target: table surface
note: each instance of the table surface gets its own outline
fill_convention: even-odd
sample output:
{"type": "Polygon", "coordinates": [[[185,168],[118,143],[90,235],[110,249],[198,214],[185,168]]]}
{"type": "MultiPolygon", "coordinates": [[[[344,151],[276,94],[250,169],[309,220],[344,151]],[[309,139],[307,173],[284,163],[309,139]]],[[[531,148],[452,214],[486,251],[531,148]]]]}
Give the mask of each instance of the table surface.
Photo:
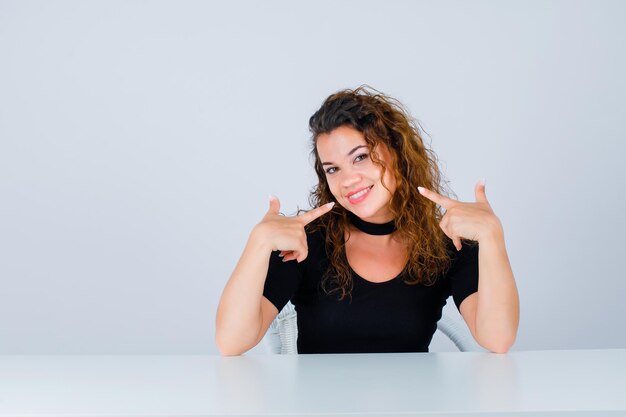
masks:
{"type": "Polygon", "coordinates": [[[626,416],[626,349],[590,350],[519,351],[506,354],[460,352],[438,353],[310,355],[245,355],[240,357],[155,355],[138,356],[22,356],[8,355],[0,356],[0,416],[200,416],[223,415],[404,415],[464,416],[477,414],[553,416],[562,415],[589,416],[626,416]]]}

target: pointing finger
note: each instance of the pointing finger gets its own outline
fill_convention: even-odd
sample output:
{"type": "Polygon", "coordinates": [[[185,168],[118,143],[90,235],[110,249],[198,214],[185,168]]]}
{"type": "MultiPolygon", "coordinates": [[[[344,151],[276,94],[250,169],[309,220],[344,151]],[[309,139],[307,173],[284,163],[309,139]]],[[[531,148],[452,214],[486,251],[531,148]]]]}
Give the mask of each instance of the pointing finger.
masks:
{"type": "Polygon", "coordinates": [[[449,198],[441,195],[433,191],[427,189],[423,187],[417,187],[420,194],[439,205],[447,209],[455,203],[455,200],[449,198]]]}
{"type": "Polygon", "coordinates": [[[333,207],[335,203],[331,202],[309,211],[299,216],[299,217],[306,225],[321,216],[329,212],[333,207]]]}

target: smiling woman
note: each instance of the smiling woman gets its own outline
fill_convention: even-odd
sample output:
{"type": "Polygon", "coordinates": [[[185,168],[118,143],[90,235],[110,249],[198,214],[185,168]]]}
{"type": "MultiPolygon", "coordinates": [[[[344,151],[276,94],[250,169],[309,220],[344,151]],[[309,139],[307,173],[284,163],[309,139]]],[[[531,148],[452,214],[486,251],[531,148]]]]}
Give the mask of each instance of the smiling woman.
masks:
{"type": "Polygon", "coordinates": [[[316,149],[320,161],[339,161],[335,162],[321,162],[325,172],[326,180],[332,194],[342,207],[347,207],[360,218],[373,223],[383,223],[393,220],[393,215],[388,204],[396,188],[396,182],[390,170],[385,170],[385,174],[381,176],[381,167],[390,165],[391,156],[386,144],[380,143],[370,152],[380,160],[381,166],[371,162],[369,149],[362,133],[352,127],[344,125],[337,128],[328,133],[319,134],[317,138],[316,149]]]}
{"type": "Polygon", "coordinates": [[[241,354],[256,345],[264,336],[271,322],[289,300],[295,305],[298,319],[298,353],[396,352],[427,351],[444,306],[451,295],[476,341],[491,352],[506,352],[515,340],[519,319],[518,293],[505,248],[502,225],[487,202],[484,183],[477,183],[475,203],[463,203],[445,196],[435,154],[424,145],[417,125],[398,101],[368,87],[354,90],[344,90],[331,95],[309,121],[318,183],[311,194],[310,202],[313,209],[293,217],[280,216],[278,198],[270,197],[270,209],[252,231],[243,253],[225,288],[217,310],[216,342],[223,355],[241,354]]]}

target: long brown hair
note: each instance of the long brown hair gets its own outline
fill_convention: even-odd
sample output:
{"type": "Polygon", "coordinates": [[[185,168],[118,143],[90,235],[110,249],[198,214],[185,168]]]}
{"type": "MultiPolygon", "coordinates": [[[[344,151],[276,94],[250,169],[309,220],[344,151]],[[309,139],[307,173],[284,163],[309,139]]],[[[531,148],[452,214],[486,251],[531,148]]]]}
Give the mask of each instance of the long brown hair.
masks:
{"type": "MultiPolygon", "coordinates": [[[[317,207],[332,201],[336,201],[330,190],[316,147],[317,138],[321,134],[329,133],[340,126],[351,126],[363,134],[369,149],[372,162],[380,166],[384,177],[386,168],[374,150],[376,144],[384,143],[392,155],[391,169],[396,179],[396,189],[391,198],[390,207],[398,233],[407,246],[408,260],[402,275],[406,283],[432,285],[440,274],[445,272],[450,266],[450,255],[448,251],[448,239],[439,226],[443,214],[437,205],[419,194],[417,186],[423,186],[440,194],[449,195],[442,182],[442,176],[438,167],[436,154],[424,145],[418,122],[411,117],[400,102],[366,85],[353,90],[345,89],[329,96],[309,120],[309,127],[312,134],[312,155],[319,183],[311,191],[309,201],[311,207],[317,207]]],[[[347,210],[339,204],[335,204],[334,209],[307,226],[310,231],[324,229],[326,237],[326,249],[329,255],[330,267],[323,278],[322,287],[328,293],[337,293],[342,300],[350,294],[353,286],[352,277],[345,250],[345,234],[349,229],[350,222],[347,210]]]]}

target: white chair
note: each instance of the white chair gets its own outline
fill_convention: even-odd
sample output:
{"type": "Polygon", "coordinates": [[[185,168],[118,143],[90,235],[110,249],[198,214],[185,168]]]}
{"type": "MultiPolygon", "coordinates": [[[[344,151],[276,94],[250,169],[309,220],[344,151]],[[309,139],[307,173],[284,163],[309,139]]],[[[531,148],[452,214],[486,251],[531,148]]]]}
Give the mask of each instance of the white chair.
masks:
{"type": "Polygon", "coordinates": [[[268,353],[279,354],[297,354],[297,314],[292,303],[288,302],[271,324],[263,339],[263,342],[268,353]]]}
{"type": "MultiPolygon", "coordinates": [[[[297,354],[297,314],[293,305],[289,301],[271,324],[263,340],[266,351],[273,354],[297,354]]],[[[449,338],[461,352],[481,351],[485,351],[473,338],[466,325],[445,314],[443,314],[437,325],[437,329],[449,338]]]]}

